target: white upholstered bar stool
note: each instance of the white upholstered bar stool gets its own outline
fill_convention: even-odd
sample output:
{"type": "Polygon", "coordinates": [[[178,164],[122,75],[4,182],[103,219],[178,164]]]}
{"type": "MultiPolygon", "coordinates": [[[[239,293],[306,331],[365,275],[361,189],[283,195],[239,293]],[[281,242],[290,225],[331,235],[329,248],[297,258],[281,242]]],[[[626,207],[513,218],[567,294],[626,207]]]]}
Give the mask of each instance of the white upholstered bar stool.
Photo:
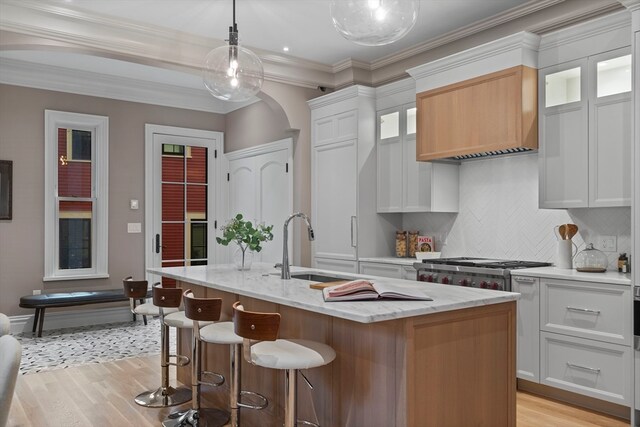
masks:
{"type": "MultiPolygon", "coordinates": [[[[267,399],[259,393],[241,390],[241,354],[243,338],[234,333],[234,323],[230,321],[215,322],[199,329],[197,336],[200,341],[211,344],[228,345],[230,349],[229,385],[230,389],[229,403],[230,411],[229,427],[238,427],[240,423],[240,408],[261,410],[267,407],[268,403],[267,399]],[[257,404],[250,404],[241,401],[242,396],[251,397],[257,404]]],[[[186,316],[193,319],[195,329],[197,320],[211,319],[205,314],[207,306],[213,300],[220,299],[202,298],[195,298],[191,290],[186,290],[183,295],[184,305],[186,316]]]]}
{"type": "Polygon", "coordinates": [[[309,425],[319,427],[317,424],[307,421],[297,420],[296,414],[297,394],[297,370],[319,367],[329,364],[335,359],[336,353],[330,346],[319,342],[300,339],[278,339],[278,335],[281,317],[279,313],[265,313],[245,311],[239,301],[233,304],[233,317],[235,333],[243,338],[243,350],[244,358],[253,365],[285,371],[285,416],[284,427],[293,427],[299,424],[309,425]]]}
{"type": "Polygon", "coordinates": [[[184,297],[184,306],[185,310],[166,317],[165,322],[172,322],[179,327],[189,327],[193,330],[192,341],[192,370],[191,374],[192,394],[192,402],[191,409],[180,413],[173,413],[162,423],[163,427],[185,427],[189,426],[210,427],[223,427],[229,419],[229,413],[218,409],[201,407],[201,385],[219,386],[223,384],[225,380],[221,374],[206,371],[202,371],[202,352],[200,330],[210,326],[220,318],[221,304],[222,300],[218,298],[193,298],[192,290],[186,290],[183,295],[190,295],[190,298],[184,297]],[[209,383],[202,380],[203,374],[220,377],[218,382],[209,383]]]}

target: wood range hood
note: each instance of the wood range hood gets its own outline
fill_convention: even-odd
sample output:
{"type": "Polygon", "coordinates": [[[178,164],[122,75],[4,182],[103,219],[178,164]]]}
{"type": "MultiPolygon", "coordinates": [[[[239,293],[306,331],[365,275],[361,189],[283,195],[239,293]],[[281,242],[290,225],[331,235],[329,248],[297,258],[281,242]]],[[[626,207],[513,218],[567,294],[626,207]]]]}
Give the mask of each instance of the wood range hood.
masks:
{"type": "Polygon", "coordinates": [[[408,70],[409,74],[416,80],[417,131],[416,158],[420,161],[452,160],[456,161],[538,150],[537,98],[537,52],[540,36],[525,32],[521,32],[408,70]]]}

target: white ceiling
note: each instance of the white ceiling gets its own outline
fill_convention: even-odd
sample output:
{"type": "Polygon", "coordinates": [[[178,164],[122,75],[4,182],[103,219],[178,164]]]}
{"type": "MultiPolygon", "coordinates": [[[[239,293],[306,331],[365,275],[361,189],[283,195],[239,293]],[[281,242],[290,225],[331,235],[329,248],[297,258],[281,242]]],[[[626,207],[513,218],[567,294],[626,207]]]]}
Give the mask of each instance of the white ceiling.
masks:
{"type": "MultiPolygon", "coordinates": [[[[420,0],[420,11],[416,25],[408,35],[399,41],[388,46],[370,47],[357,45],[342,38],[333,27],[329,12],[329,0],[236,0],[236,20],[238,24],[241,44],[283,55],[282,46],[290,47],[288,55],[329,65],[348,59],[370,62],[492,16],[523,4],[539,2],[541,0],[420,0]]],[[[166,28],[196,35],[222,40],[227,38],[228,28],[232,21],[232,0],[43,0],[43,3],[57,4],[66,8],[114,17],[123,21],[129,21],[166,28]]]]}

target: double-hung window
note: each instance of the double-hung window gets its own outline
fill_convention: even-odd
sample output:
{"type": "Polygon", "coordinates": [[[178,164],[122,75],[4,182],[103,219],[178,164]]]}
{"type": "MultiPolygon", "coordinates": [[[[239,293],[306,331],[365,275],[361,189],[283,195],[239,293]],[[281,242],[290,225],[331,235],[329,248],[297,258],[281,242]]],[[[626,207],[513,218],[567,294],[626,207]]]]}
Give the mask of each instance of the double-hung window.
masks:
{"type": "Polygon", "coordinates": [[[108,245],[108,117],[46,110],[45,115],[45,253],[44,280],[64,280],[108,277],[107,257],[108,245]]]}

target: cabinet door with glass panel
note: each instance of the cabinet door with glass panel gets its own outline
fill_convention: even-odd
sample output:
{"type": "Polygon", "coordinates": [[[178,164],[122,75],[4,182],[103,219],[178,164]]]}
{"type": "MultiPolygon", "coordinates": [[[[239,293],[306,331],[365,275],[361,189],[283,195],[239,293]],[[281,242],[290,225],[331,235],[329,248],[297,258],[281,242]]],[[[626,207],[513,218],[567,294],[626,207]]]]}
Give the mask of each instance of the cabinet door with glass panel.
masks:
{"type": "Polygon", "coordinates": [[[410,103],[377,112],[378,136],[377,151],[377,212],[411,212],[428,211],[430,207],[428,202],[430,179],[430,163],[416,161],[416,112],[415,103],[410,103]]]}
{"type": "Polygon", "coordinates": [[[540,208],[562,208],[624,206],[630,206],[631,91],[631,59],[628,48],[622,48],[544,69],[539,71],[539,130],[540,140],[539,159],[540,163],[539,188],[540,208]]]}

